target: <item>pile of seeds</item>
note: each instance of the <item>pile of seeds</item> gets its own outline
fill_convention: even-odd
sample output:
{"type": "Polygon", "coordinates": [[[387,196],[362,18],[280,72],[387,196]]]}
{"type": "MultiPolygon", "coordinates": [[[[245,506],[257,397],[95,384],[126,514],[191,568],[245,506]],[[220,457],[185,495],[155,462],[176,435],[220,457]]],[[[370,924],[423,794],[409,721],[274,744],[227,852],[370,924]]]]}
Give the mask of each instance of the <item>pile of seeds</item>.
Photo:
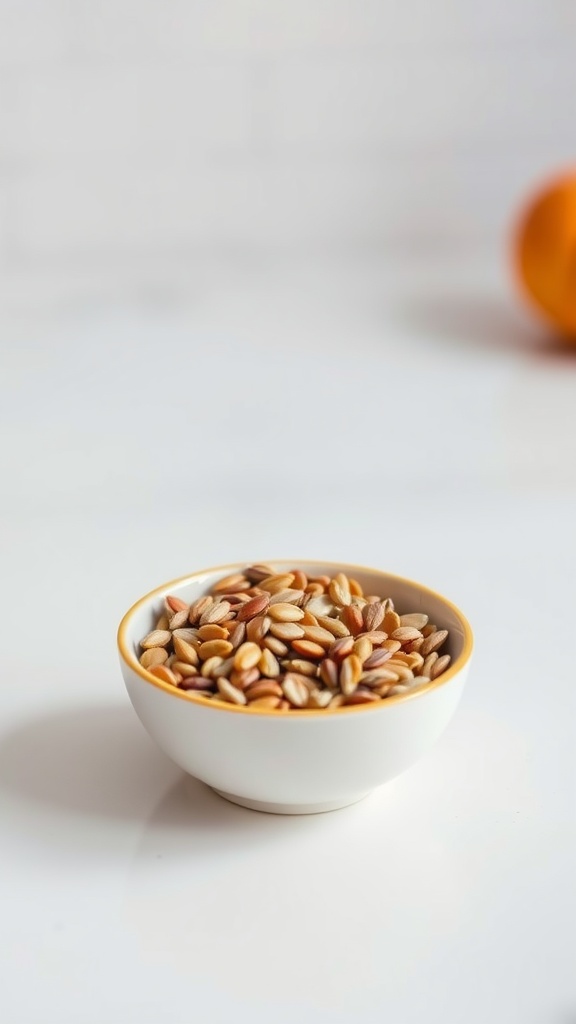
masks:
{"type": "Polygon", "coordinates": [[[154,676],[200,698],[219,700],[256,709],[327,709],[371,703],[427,685],[441,675],[451,663],[449,654],[439,655],[449,632],[430,623],[426,614],[420,612],[396,613],[392,599],[364,593],[359,583],[345,575],[310,577],[298,568],[278,575],[271,566],[258,564],[218,581],[210,593],[189,604],[176,597],[168,596],[154,630],[141,640],[140,664],[154,676]]]}

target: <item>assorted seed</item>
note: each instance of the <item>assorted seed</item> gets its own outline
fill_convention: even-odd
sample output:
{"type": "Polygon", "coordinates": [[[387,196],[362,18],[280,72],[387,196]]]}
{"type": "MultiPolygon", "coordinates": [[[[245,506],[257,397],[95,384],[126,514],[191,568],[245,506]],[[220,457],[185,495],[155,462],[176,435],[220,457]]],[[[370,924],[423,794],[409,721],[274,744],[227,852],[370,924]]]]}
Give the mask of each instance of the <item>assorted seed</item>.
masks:
{"type": "Polygon", "coordinates": [[[359,583],[345,575],[309,577],[300,568],[278,575],[271,566],[256,564],[217,582],[209,593],[188,604],[176,596],[167,596],[154,629],[140,641],[142,667],[161,680],[205,700],[215,699],[240,706],[277,710],[326,709],[380,702],[387,697],[424,687],[450,667],[451,655],[438,653],[448,640],[448,631],[430,623],[427,615],[418,611],[398,615],[390,598],[364,594],[359,583]]]}

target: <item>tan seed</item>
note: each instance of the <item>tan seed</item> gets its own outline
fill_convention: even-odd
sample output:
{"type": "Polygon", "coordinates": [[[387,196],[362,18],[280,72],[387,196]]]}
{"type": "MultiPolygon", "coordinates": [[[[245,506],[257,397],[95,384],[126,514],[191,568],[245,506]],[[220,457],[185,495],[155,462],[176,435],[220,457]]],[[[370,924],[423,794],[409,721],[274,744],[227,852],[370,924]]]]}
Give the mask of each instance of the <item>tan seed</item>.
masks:
{"type": "Polygon", "coordinates": [[[200,626],[212,623],[217,623],[226,618],[230,610],[231,606],[229,602],[226,599],[208,606],[200,618],[200,626]]]}
{"type": "Polygon", "coordinates": [[[400,627],[391,633],[392,639],[399,640],[402,644],[421,639],[421,634],[419,630],[413,627],[400,627]]]}
{"type": "Polygon", "coordinates": [[[374,688],[374,692],[382,699],[388,696],[394,684],[390,683],[385,683],[382,685],[374,688]]]}
{"type": "Polygon", "coordinates": [[[293,586],[299,589],[303,592],[308,583],[307,575],[301,570],[294,569],[293,572],[294,579],[293,582],[293,586]]]}
{"type": "Polygon", "coordinates": [[[384,683],[394,683],[399,680],[399,676],[393,671],[384,668],[382,669],[376,669],[362,675],[361,680],[362,685],[372,688],[376,688],[380,686],[384,683]]]}
{"type": "Polygon", "coordinates": [[[305,588],[305,594],[311,597],[315,597],[323,595],[324,589],[321,584],[313,583],[309,582],[305,588]]]}
{"type": "Polygon", "coordinates": [[[396,612],[392,611],[388,611],[385,615],[381,625],[383,630],[390,636],[398,629],[400,628],[400,619],[396,612]]]}
{"type": "Polygon", "coordinates": [[[154,647],[144,651],[140,658],[140,663],[143,668],[148,669],[152,668],[153,666],[162,664],[167,660],[168,656],[167,651],[161,647],[154,647]]]}
{"type": "Polygon", "coordinates": [[[247,633],[245,622],[239,622],[234,625],[229,634],[228,638],[234,650],[238,648],[244,641],[247,633]]]}
{"type": "Polygon", "coordinates": [[[431,652],[425,659],[422,668],[422,675],[429,676],[432,678],[432,668],[437,660],[440,658],[437,652],[431,652]]]}
{"type": "Polygon", "coordinates": [[[269,617],[278,622],[296,622],[303,618],[304,614],[303,610],[295,605],[286,602],[282,602],[274,605],[270,605],[268,612],[269,617]]]}
{"type": "Polygon", "coordinates": [[[198,642],[199,634],[199,630],[192,628],[184,628],[173,631],[173,638],[177,638],[193,644],[198,642]]]}
{"type": "Polygon", "coordinates": [[[201,658],[204,660],[214,656],[225,658],[232,652],[233,648],[229,641],[219,639],[204,642],[201,645],[198,652],[201,658]]]}
{"type": "Polygon", "coordinates": [[[400,641],[391,639],[386,639],[382,644],[383,649],[389,650],[390,652],[394,653],[400,650],[402,645],[400,641]]]}
{"type": "Polygon", "coordinates": [[[330,703],[334,695],[328,690],[313,689],[309,694],[308,702],[307,706],[311,708],[320,708],[318,709],[326,708],[330,703]]]}
{"type": "Polygon", "coordinates": [[[157,678],[173,685],[177,685],[178,680],[177,678],[170,668],[163,664],[152,666],[148,671],[157,678]]]}
{"type": "Polygon", "coordinates": [[[353,652],[354,642],[354,638],[350,635],[345,638],[340,638],[333,642],[328,651],[328,654],[330,658],[339,663],[346,657],[353,652]]]}
{"type": "Polygon", "coordinates": [[[328,593],[333,602],[340,607],[350,606],[351,602],[351,595],[349,589],[345,589],[338,583],[336,579],[332,579],[328,587],[328,593]]]}
{"type": "Polygon", "coordinates": [[[364,669],[368,670],[377,669],[386,663],[392,656],[392,652],[382,648],[378,648],[372,652],[363,664],[364,669]]]}
{"type": "Polygon", "coordinates": [[[259,698],[249,701],[247,706],[251,709],[258,710],[275,710],[279,708],[281,702],[277,696],[264,696],[259,698]]]}
{"type": "Polygon", "coordinates": [[[427,625],[429,619],[428,615],[421,613],[412,613],[400,616],[400,625],[403,627],[413,627],[420,631],[427,625]]]}
{"type": "Polygon", "coordinates": [[[438,659],[432,667],[431,678],[435,679],[445,671],[448,667],[452,658],[448,655],[444,655],[438,659]]]}
{"type": "Polygon", "coordinates": [[[340,687],[344,696],[349,696],[357,687],[362,675],[362,665],[360,659],[354,654],[350,654],[341,664],[339,676],[340,687]]]}
{"type": "Polygon", "coordinates": [[[158,619],[155,626],[155,629],[165,631],[169,629],[169,619],[166,614],[162,614],[158,619]]]}
{"type": "Polygon", "coordinates": [[[343,609],[341,617],[343,621],[348,628],[351,634],[355,636],[363,631],[363,619],[361,609],[356,606],[348,606],[343,609]]]}
{"type": "Polygon", "coordinates": [[[358,688],[357,690],[346,697],[345,701],[345,705],[361,705],[380,701],[380,696],[373,691],[366,689],[358,688]]]}
{"type": "Polygon", "coordinates": [[[227,680],[222,678],[223,679],[218,679],[217,683],[219,694],[226,700],[237,705],[245,705],[247,701],[245,694],[231,683],[227,680]]]}
{"type": "Polygon", "coordinates": [[[320,677],[325,685],[330,689],[333,690],[337,689],[339,684],[339,672],[337,663],[333,660],[329,658],[324,658],[320,664],[320,677]]]}
{"type": "Polygon", "coordinates": [[[360,637],[354,642],[353,652],[360,660],[363,665],[372,653],[372,645],[369,639],[365,637],[360,637]]]}
{"type": "Polygon", "coordinates": [[[198,622],[205,611],[213,602],[213,598],[209,595],[201,597],[191,604],[189,612],[189,621],[193,626],[198,622]]]}
{"type": "Polygon", "coordinates": [[[178,673],[182,677],[186,677],[195,675],[199,675],[196,666],[177,660],[175,660],[171,663],[170,667],[173,671],[178,673]]]}
{"type": "Polygon", "coordinates": [[[405,665],[392,659],[387,663],[387,667],[390,672],[394,672],[398,677],[402,681],[413,678],[413,672],[405,665]]]}
{"type": "Polygon", "coordinates": [[[262,642],[263,646],[270,650],[278,657],[283,657],[288,654],[289,648],[287,644],[275,636],[267,635],[262,642]]]}
{"type": "Polygon", "coordinates": [[[208,624],[200,627],[198,634],[200,640],[203,641],[218,639],[228,639],[228,630],[217,624],[208,624]]]}
{"type": "Polygon", "coordinates": [[[234,669],[241,671],[246,670],[257,666],[261,656],[261,648],[255,643],[247,641],[238,648],[234,656],[234,669]]]}
{"type": "Polygon", "coordinates": [[[258,666],[261,674],[269,678],[274,678],[280,676],[280,666],[278,661],[272,652],[268,649],[264,649],[261,654],[258,666]]]}
{"type": "Polygon", "coordinates": [[[240,607],[238,614],[238,621],[246,621],[255,617],[263,615],[269,604],[270,598],[268,594],[262,594],[254,597],[240,607]]]}
{"type": "Polygon", "coordinates": [[[429,623],[422,629],[422,635],[426,638],[437,631],[437,627],[435,624],[429,623]]]}
{"type": "Polygon", "coordinates": [[[273,636],[281,640],[294,641],[300,639],[304,636],[304,631],[300,624],[293,622],[276,622],[271,625],[270,631],[273,636]]]}
{"type": "Polygon", "coordinates": [[[169,595],[165,599],[166,604],[173,614],[180,611],[185,611],[188,615],[189,608],[189,604],[177,597],[169,595]]]}
{"type": "Polygon", "coordinates": [[[264,638],[270,629],[272,621],[268,616],[262,615],[264,616],[257,616],[249,621],[246,626],[246,636],[249,641],[258,643],[264,638]]]}
{"type": "Polygon", "coordinates": [[[175,612],[169,619],[168,627],[171,631],[185,626],[188,620],[188,609],[175,612]]]}
{"type": "Polygon", "coordinates": [[[304,591],[300,589],[291,589],[289,588],[270,595],[270,606],[279,603],[291,603],[298,604],[304,599],[304,591]]]}
{"type": "Polygon", "coordinates": [[[237,587],[242,590],[248,582],[244,574],[240,573],[226,576],[215,584],[212,589],[215,594],[228,593],[234,593],[237,587]]]}
{"type": "Polygon", "coordinates": [[[315,677],[317,673],[318,667],[316,663],[303,659],[294,659],[286,663],[286,668],[291,671],[311,677],[315,677]]]}
{"type": "Polygon", "coordinates": [[[369,631],[376,630],[382,623],[384,619],[384,605],[380,602],[376,602],[374,603],[365,605],[362,611],[364,629],[369,632],[369,631]]]}
{"type": "Polygon", "coordinates": [[[424,658],[417,652],[414,652],[407,655],[407,662],[408,667],[412,669],[413,672],[418,673],[422,668],[424,662],[424,658]]]}
{"type": "Polygon", "coordinates": [[[283,694],[282,688],[276,681],[269,679],[263,679],[255,682],[246,688],[245,692],[249,701],[271,696],[278,698],[282,698],[283,694]]]}
{"type": "Polygon", "coordinates": [[[330,617],[329,616],[319,615],[317,618],[318,625],[327,630],[336,638],[342,638],[350,635],[350,632],[346,624],[339,619],[330,617]]]}
{"type": "Polygon", "coordinates": [[[212,678],[229,677],[233,670],[233,656],[220,661],[220,664],[212,670],[212,678]]]}
{"type": "Polygon", "coordinates": [[[349,588],[352,596],[363,596],[363,590],[359,582],[349,576],[348,581],[349,588]]]}
{"type": "Polygon", "coordinates": [[[197,651],[194,646],[187,642],[176,637],[173,637],[174,652],[178,660],[193,665],[197,665],[199,659],[197,651]]]}
{"type": "Polygon", "coordinates": [[[293,573],[287,574],[273,575],[263,580],[259,583],[259,587],[263,590],[271,594],[276,593],[284,589],[291,588],[294,580],[293,573]]]}
{"type": "Polygon", "coordinates": [[[230,681],[241,690],[245,690],[259,680],[260,676],[259,669],[256,667],[244,670],[233,670],[230,676],[230,681]]]}
{"type": "Polygon", "coordinates": [[[343,705],[345,701],[345,697],[342,693],[338,693],[332,697],[328,706],[330,708],[335,708],[339,707],[343,705]]]}
{"type": "Polygon", "coordinates": [[[320,585],[326,589],[331,581],[331,577],[325,574],[311,578],[311,582],[316,583],[320,585]]]}
{"type": "Polygon", "coordinates": [[[389,695],[392,696],[408,692],[409,688],[407,685],[399,683],[391,687],[389,691],[389,695]]]}
{"type": "Polygon", "coordinates": [[[412,653],[417,652],[419,653],[424,642],[424,638],[420,636],[420,638],[409,643],[404,645],[404,648],[407,653],[412,653]]]}
{"type": "Polygon", "coordinates": [[[303,707],[307,704],[309,696],[309,691],[307,686],[304,681],[304,678],[292,673],[287,673],[282,682],[282,689],[285,697],[294,707],[303,707]]]}
{"type": "Polygon", "coordinates": [[[318,626],[318,621],[315,615],[313,615],[307,608],[303,608],[303,615],[299,623],[303,626],[307,625],[311,625],[318,626]]]}
{"type": "Polygon", "coordinates": [[[305,605],[306,609],[315,616],[329,615],[334,609],[334,605],[331,599],[326,595],[322,593],[319,595],[312,595],[305,605]]]}
{"type": "Polygon", "coordinates": [[[244,576],[253,583],[258,583],[274,574],[274,570],[270,565],[264,564],[255,564],[244,570],[244,576]]]}
{"type": "Polygon", "coordinates": [[[425,639],[421,649],[421,654],[425,657],[432,652],[438,650],[443,644],[447,638],[448,634],[448,630],[438,630],[431,634],[425,639]]]}
{"type": "Polygon", "coordinates": [[[430,678],[425,676],[416,676],[412,681],[407,681],[407,685],[409,685],[410,689],[417,689],[426,685],[430,683],[430,678]]]}
{"type": "Polygon", "coordinates": [[[333,634],[327,630],[317,625],[303,625],[305,638],[321,645],[322,646],[330,647],[334,640],[333,634]]]}
{"type": "Polygon", "coordinates": [[[320,645],[311,641],[303,639],[296,639],[292,641],[292,648],[307,659],[314,659],[323,658],[325,655],[325,649],[320,645]]]}
{"type": "Polygon", "coordinates": [[[169,643],[172,638],[172,634],[167,630],[154,630],[141,641],[141,647],[145,649],[145,650],[156,647],[164,647],[169,643]]]}
{"type": "Polygon", "coordinates": [[[215,655],[208,658],[202,665],[200,669],[200,674],[206,678],[211,678],[216,671],[220,668],[223,662],[223,658],[215,655]]]}
{"type": "Polygon", "coordinates": [[[381,630],[374,630],[359,634],[361,636],[366,636],[373,643],[373,647],[377,647],[383,644],[388,638],[388,634],[381,630]]]}

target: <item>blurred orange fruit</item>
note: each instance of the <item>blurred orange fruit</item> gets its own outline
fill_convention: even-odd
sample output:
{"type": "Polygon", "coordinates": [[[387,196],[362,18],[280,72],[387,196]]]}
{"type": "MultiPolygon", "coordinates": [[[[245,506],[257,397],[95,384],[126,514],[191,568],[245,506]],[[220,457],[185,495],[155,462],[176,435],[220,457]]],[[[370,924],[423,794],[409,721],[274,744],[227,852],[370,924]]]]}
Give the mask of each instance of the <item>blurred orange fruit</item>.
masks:
{"type": "Polygon", "coordinates": [[[514,247],[514,257],[521,284],[533,304],[557,330],[576,343],[576,170],[553,181],[536,194],[526,207],[518,225],[514,247]]]}

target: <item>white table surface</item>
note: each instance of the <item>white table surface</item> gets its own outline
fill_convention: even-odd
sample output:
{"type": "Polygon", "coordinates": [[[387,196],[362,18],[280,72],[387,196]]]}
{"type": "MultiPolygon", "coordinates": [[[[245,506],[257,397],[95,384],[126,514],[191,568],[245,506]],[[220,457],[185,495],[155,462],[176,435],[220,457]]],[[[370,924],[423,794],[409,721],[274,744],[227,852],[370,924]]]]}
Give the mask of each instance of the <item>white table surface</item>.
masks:
{"type": "Polygon", "coordinates": [[[3,323],[0,390],[2,701],[0,718],[1,898],[0,1018],[4,1024],[294,1024],[487,1024],[573,1024],[576,1019],[576,685],[573,654],[576,560],[576,360],[556,351],[507,305],[497,273],[429,259],[409,268],[385,263],[214,270],[191,274],[188,300],[150,291],[127,302],[103,301],[3,323]],[[477,644],[470,680],[458,713],[436,748],[411,770],[355,807],[327,815],[290,818],[263,815],[229,805],[173,766],[148,738],[128,703],[117,665],[114,628],[132,600],[163,580],[223,561],[274,557],[330,558],[378,566],[421,579],[459,602],[475,628],[477,644]]]}

